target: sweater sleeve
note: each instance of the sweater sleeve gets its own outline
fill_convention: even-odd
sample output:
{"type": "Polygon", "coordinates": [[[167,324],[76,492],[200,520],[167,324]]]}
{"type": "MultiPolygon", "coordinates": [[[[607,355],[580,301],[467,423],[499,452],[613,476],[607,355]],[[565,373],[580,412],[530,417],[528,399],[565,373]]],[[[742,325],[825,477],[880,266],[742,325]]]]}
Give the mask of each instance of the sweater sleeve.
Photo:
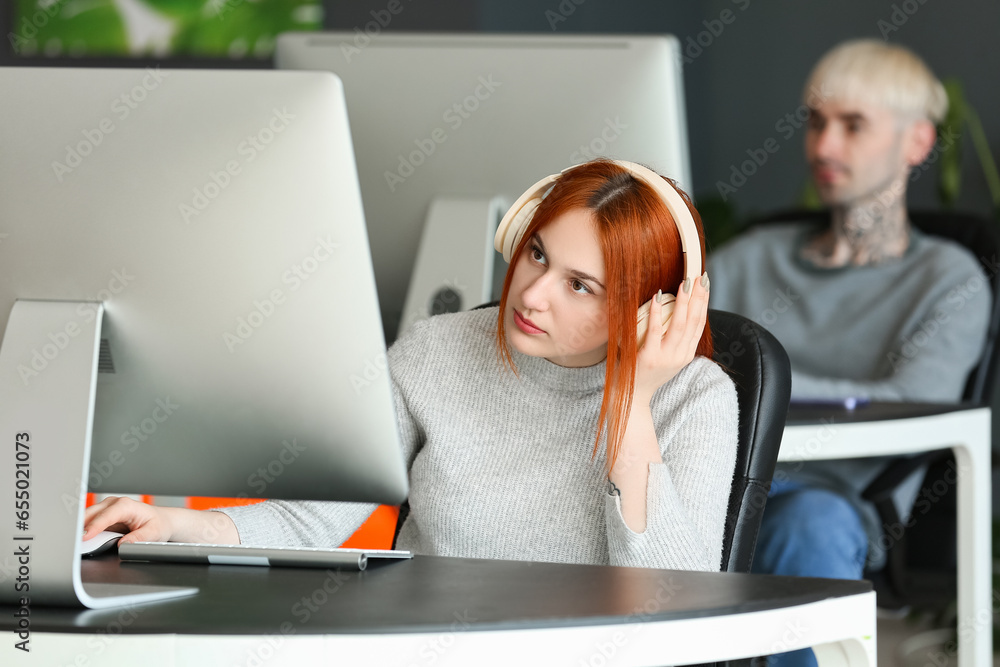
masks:
{"type": "Polygon", "coordinates": [[[706,359],[697,359],[662,389],[654,399],[654,417],[663,463],[649,464],[646,528],[641,534],[633,531],[625,524],[618,495],[608,494],[604,505],[611,565],[706,571],[718,571],[721,565],[722,543],[738,443],[738,407],[734,384],[722,369],[706,359]],[[688,374],[688,382],[676,382],[688,374]]]}
{"type": "MultiPolygon", "coordinates": [[[[255,505],[216,509],[230,516],[236,525],[241,544],[336,547],[342,544],[358,529],[378,506],[372,503],[269,500],[255,505]]],[[[423,336],[418,333],[399,340],[388,352],[388,362],[392,383],[392,392],[404,461],[408,472],[425,438],[422,430],[410,411],[406,380],[421,371],[421,363],[425,356],[422,351],[423,336]]]]}
{"type": "Polygon", "coordinates": [[[898,334],[887,357],[890,374],[876,380],[854,380],[815,376],[792,369],[792,395],[796,398],[835,398],[851,396],[865,397],[875,400],[901,401],[954,402],[962,395],[967,376],[980,358],[986,335],[992,302],[989,283],[976,266],[970,274],[957,281],[950,291],[931,305],[927,311],[914,318],[914,325],[898,334]],[[979,289],[971,289],[968,285],[979,285],[979,289]]]}

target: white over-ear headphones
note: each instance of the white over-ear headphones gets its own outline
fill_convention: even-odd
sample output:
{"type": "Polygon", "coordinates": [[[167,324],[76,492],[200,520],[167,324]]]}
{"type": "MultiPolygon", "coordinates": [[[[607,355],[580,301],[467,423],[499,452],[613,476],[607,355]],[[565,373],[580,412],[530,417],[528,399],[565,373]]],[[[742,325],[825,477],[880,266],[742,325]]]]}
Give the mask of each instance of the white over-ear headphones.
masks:
{"type": "MultiPolygon", "coordinates": [[[[612,162],[629,172],[632,176],[653,188],[664,202],[678,229],[684,260],[684,277],[693,281],[700,278],[702,270],[701,245],[697,227],[685,202],[678,192],[659,175],[642,165],[628,161],[614,160],[612,162]]],[[[495,249],[503,254],[504,259],[509,263],[543,197],[562,175],[574,166],[540,180],[519,197],[501,220],[494,239],[495,249]]],[[[650,301],[639,308],[637,326],[638,342],[641,347],[648,325],[650,301]]],[[[674,295],[664,294],[661,300],[664,325],[668,322],[673,310],[674,295]]]]}

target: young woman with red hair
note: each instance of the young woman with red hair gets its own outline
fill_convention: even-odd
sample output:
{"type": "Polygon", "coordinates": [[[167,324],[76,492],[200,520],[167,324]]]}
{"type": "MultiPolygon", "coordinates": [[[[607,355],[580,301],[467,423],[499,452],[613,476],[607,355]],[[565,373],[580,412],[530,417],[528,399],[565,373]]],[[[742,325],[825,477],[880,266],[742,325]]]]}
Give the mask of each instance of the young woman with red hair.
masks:
{"type": "MultiPolygon", "coordinates": [[[[622,163],[596,159],[561,173],[509,250],[511,259],[499,306],[437,316],[416,324],[389,349],[389,361],[401,437],[410,475],[410,511],[399,532],[396,547],[424,554],[718,571],[737,444],[737,400],[731,379],[714,361],[707,314],[709,278],[686,279],[679,230],[662,195],[622,163]],[[637,311],[641,305],[671,286],[678,291],[671,320],[663,325],[660,300],[653,300],[643,344],[637,338],[637,311]]],[[[86,510],[86,537],[115,524],[131,530],[124,540],[337,546],[350,536],[375,508],[368,504],[275,501],[212,512],[152,507],[124,499],[108,499],[86,510]]],[[[701,257],[705,251],[698,212],[671,182],[663,180],[681,196],[697,226],[701,257]]]]}

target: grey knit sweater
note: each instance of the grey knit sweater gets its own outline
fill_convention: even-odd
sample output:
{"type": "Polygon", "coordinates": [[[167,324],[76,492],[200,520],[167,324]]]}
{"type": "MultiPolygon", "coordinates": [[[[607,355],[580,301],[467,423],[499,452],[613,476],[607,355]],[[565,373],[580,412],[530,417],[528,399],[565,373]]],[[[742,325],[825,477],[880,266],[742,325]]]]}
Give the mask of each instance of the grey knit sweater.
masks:
{"type": "Polygon", "coordinates": [[[819,268],[799,258],[801,248],[819,228],[811,224],[778,224],[756,227],[710,255],[707,263],[712,282],[711,307],[741,314],[765,326],[782,344],[791,359],[793,398],[864,396],[874,400],[952,402],[960,398],[968,372],[981,356],[991,305],[990,285],[976,258],[959,244],[912,229],[910,243],[903,257],[876,265],[857,267],[819,268]]]}
{"type": "MultiPolygon", "coordinates": [[[[737,447],[737,399],[732,381],[718,365],[699,356],[653,396],[652,411],[664,464],[651,464],[647,494],[647,528],[636,534],[623,522],[619,497],[608,493],[603,445],[591,458],[603,391],[605,362],[586,368],[566,368],[513,351],[518,375],[499,367],[495,342],[497,308],[434,317],[417,324],[391,347],[388,356],[402,445],[410,481],[410,513],[399,533],[397,546],[421,554],[714,571],[720,568],[722,539],[737,447]]],[[[224,510],[235,522],[243,544],[339,545],[373,512],[374,504],[270,501],[258,505],[224,510]]]]}

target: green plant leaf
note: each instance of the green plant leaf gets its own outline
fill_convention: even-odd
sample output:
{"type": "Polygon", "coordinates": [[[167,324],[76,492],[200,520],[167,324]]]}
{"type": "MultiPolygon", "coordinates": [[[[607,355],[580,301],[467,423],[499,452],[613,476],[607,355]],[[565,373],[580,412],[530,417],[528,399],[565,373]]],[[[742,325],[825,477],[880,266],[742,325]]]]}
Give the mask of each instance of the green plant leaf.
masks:
{"type": "Polygon", "coordinates": [[[176,52],[216,56],[269,58],[272,54],[275,38],[279,33],[292,30],[317,30],[321,28],[322,9],[317,0],[260,0],[256,2],[245,0],[214,0],[206,5],[208,13],[202,12],[198,19],[184,23],[175,36],[173,45],[176,52]]]}
{"type": "Polygon", "coordinates": [[[824,206],[814,182],[811,178],[806,180],[800,193],[799,200],[799,206],[804,209],[815,210],[823,208],[824,206]]]}
{"type": "Polygon", "coordinates": [[[961,186],[961,140],[967,109],[962,84],[956,79],[952,78],[945,81],[944,85],[949,101],[948,111],[938,130],[938,136],[957,136],[957,140],[941,144],[941,152],[939,160],[938,194],[945,207],[952,207],[959,197],[961,186]]]}
{"type": "Polygon", "coordinates": [[[977,112],[969,105],[967,111],[967,122],[970,137],[981,165],[986,182],[990,192],[994,208],[1000,211],[1000,173],[990,150],[989,143],[977,112]]]}
{"type": "Polygon", "coordinates": [[[72,4],[64,0],[47,5],[47,9],[41,9],[35,0],[19,0],[13,26],[8,37],[16,54],[26,56],[43,54],[53,56],[74,55],[78,56],[127,53],[127,40],[124,25],[112,0],[95,0],[85,3],[72,4]]]}

